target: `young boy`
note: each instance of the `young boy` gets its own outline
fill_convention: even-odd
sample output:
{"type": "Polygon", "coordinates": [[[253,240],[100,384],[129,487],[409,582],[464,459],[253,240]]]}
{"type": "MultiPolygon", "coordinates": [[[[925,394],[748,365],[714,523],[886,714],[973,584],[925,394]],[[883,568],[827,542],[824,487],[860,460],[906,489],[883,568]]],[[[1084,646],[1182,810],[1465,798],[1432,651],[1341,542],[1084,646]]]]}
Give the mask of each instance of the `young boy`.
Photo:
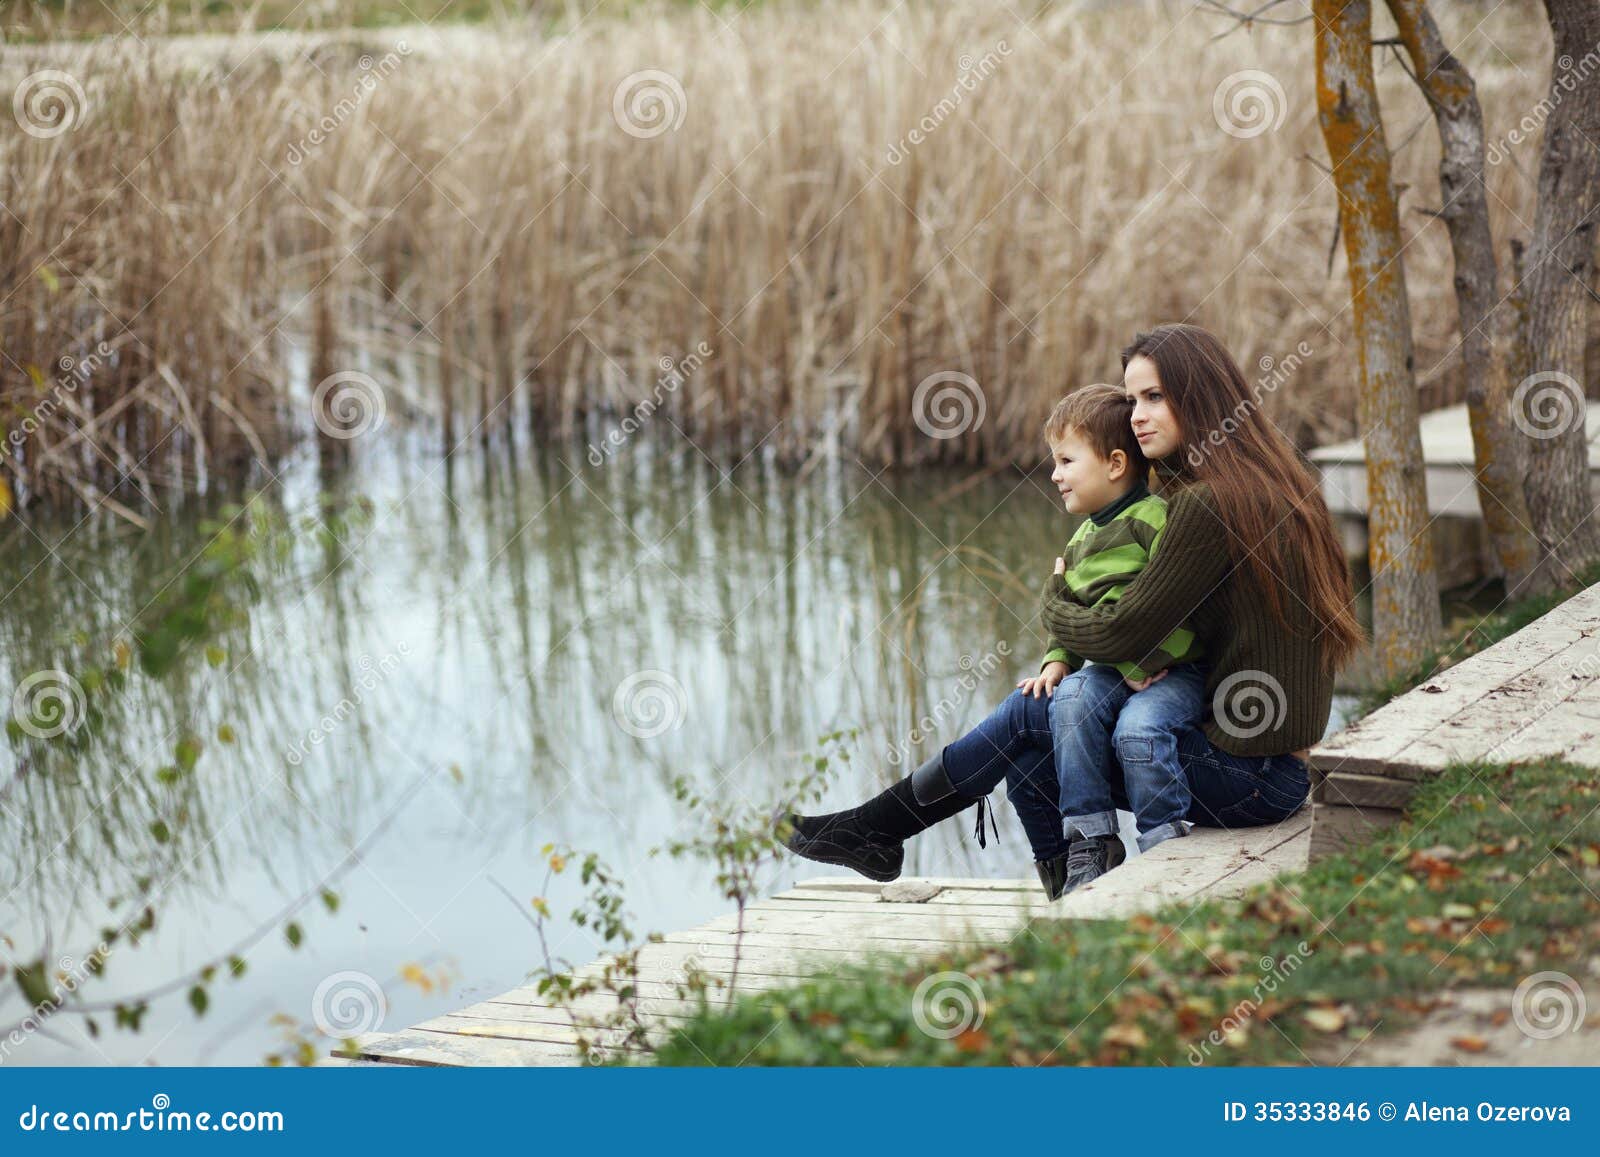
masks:
{"type": "MultiPolygon", "coordinates": [[[[1189,790],[1177,758],[1177,735],[1200,723],[1204,707],[1205,670],[1197,664],[1201,650],[1193,631],[1179,626],[1143,663],[1087,664],[1053,639],[1038,676],[1018,684],[1029,694],[1052,694],[1051,721],[1061,806],[1069,842],[1066,854],[1035,865],[1051,899],[1089,882],[1122,863],[1125,855],[1117,829],[1116,807],[1120,802],[1136,814],[1141,852],[1188,831],[1189,790]]],[[[1068,513],[1087,514],[1057,562],[1045,594],[1092,606],[1116,601],[1156,550],[1165,522],[1166,502],[1145,489],[1148,466],[1130,426],[1130,400],[1116,385],[1093,385],[1077,390],[1053,409],[1045,428],[1055,465],[1052,476],[1068,513]]]]}

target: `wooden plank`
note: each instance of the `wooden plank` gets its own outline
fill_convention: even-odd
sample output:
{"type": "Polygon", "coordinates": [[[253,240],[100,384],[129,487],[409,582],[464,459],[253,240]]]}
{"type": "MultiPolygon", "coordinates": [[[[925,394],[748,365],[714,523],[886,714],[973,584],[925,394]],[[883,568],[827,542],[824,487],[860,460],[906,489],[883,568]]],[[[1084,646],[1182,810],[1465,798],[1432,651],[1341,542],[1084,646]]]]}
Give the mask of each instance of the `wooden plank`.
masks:
{"type": "MultiPolygon", "coordinates": [[[[571,1026],[572,1018],[565,1009],[549,1005],[507,1001],[496,998],[491,1000],[479,1002],[454,1011],[448,1015],[476,1017],[493,1020],[518,1020],[532,1023],[571,1026]]],[[[659,1011],[652,1009],[652,1017],[680,1019],[685,1015],[675,1010],[659,1011]]],[[[587,1014],[579,1013],[579,1020],[585,1019],[587,1014]]]]}
{"type": "Polygon", "coordinates": [[[1485,750],[1504,737],[1504,731],[1490,729],[1486,719],[1492,711],[1496,729],[1504,726],[1507,705],[1494,702],[1506,696],[1545,692],[1564,700],[1558,685],[1576,672],[1585,677],[1576,682],[1586,683],[1599,672],[1595,649],[1600,646],[1600,588],[1599,584],[1574,596],[1532,625],[1466,659],[1314,748],[1311,754],[1312,767],[1321,772],[1339,771],[1413,778],[1432,772],[1450,761],[1445,750],[1479,759],[1485,752],[1468,750],[1486,737],[1485,750]],[[1474,735],[1463,734],[1460,720],[1478,720],[1474,735]]]}
{"type": "MultiPolygon", "coordinates": [[[[744,929],[751,933],[771,932],[821,935],[833,940],[864,939],[935,939],[964,932],[1002,933],[1014,929],[1022,922],[1016,918],[969,917],[952,908],[955,914],[947,916],[937,912],[925,915],[863,913],[860,917],[852,913],[808,911],[783,912],[773,911],[750,911],[745,914],[744,929]]],[[[705,931],[733,933],[739,924],[734,914],[717,918],[699,927],[705,931]]]]}
{"type": "Polygon", "coordinates": [[[1416,781],[1395,779],[1389,777],[1337,772],[1323,778],[1314,790],[1313,799],[1318,804],[1329,803],[1339,805],[1402,809],[1407,805],[1417,789],[1416,781]]]}
{"type": "Polygon", "coordinates": [[[1312,830],[1309,823],[1302,831],[1266,855],[1251,858],[1211,886],[1199,899],[1239,895],[1255,886],[1268,883],[1287,872],[1302,870],[1307,864],[1312,830]]]}
{"type": "Polygon", "coordinates": [[[1569,733],[1558,728],[1558,712],[1563,702],[1580,689],[1570,677],[1570,666],[1562,665],[1574,660],[1593,662],[1600,651],[1600,639],[1585,639],[1565,648],[1482,697],[1471,710],[1451,717],[1401,750],[1395,763],[1410,770],[1434,773],[1455,762],[1510,759],[1560,754],[1565,749],[1569,733]],[[1502,754],[1514,741],[1519,754],[1514,756],[1502,754]]]}
{"type": "MultiPolygon", "coordinates": [[[[480,1016],[469,1017],[458,1014],[446,1014],[414,1025],[412,1031],[425,1031],[460,1036],[470,1040],[523,1041],[550,1044],[575,1048],[578,1034],[571,1026],[512,1019],[493,1019],[480,1016]]],[[[642,1054],[643,1050],[625,1044],[627,1033],[621,1030],[593,1027],[586,1033],[592,1044],[604,1049],[615,1049],[642,1054]]],[[[671,1030],[650,1025],[646,1030],[646,1040],[659,1042],[671,1036],[671,1030]]]]}
{"type": "Polygon", "coordinates": [[[1310,824],[1309,809],[1303,809],[1282,823],[1250,829],[1198,829],[1187,838],[1167,841],[1146,854],[1136,857],[1101,879],[1061,898],[1046,917],[1053,919],[1109,919],[1150,911],[1176,900],[1195,900],[1223,892],[1239,873],[1255,864],[1268,864],[1267,878],[1287,868],[1295,851],[1279,851],[1306,837],[1310,824]],[[1211,851],[1206,857],[1178,856],[1177,847],[1197,838],[1202,838],[1211,851]],[[1254,850],[1247,851],[1229,843],[1226,836],[1248,834],[1254,850]]]}
{"type": "Polygon", "coordinates": [[[1308,859],[1314,860],[1342,850],[1350,844],[1364,842],[1376,830],[1399,822],[1403,813],[1392,809],[1351,807],[1325,803],[1315,809],[1308,859]]]}
{"type": "Polygon", "coordinates": [[[477,1065],[500,1066],[533,1066],[576,1065],[581,1060],[574,1046],[535,1041],[476,1039],[453,1033],[442,1033],[421,1029],[410,1029],[389,1035],[384,1041],[363,1047],[363,1058],[402,1064],[432,1066],[477,1065]]]}
{"type": "MultiPolygon", "coordinates": [[[[942,888],[970,891],[1029,891],[1038,889],[1037,880],[1024,878],[994,878],[922,877],[913,877],[920,882],[936,885],[942,888]]],[[[810,878],[802,883],[805,888],[828,888],[832,889],[877,891],[886,886],[857,876],[831,876],[810,878]]]]}
{"type": "Polygon", "coordinates": [[[1015,921],[1045,903],[1041,888],[1034,903],[1009,905],[958,903],[895,904],[854,899],[848,901],[829,898],[825,892],[821,898],[791,897],[752,904],[746,910],[747,917],[758,914],[787,914],[805,912],[832,912],[847,916],[901,917],[964,920],[990,920],[1015,921]]]}
{"type": "MultiPolygon", "coordinates": [[[[883,939],[870,945],[873,949],[901,954],[927,954],[948,952],[961,944],[978,943],[982,937],[952,935],[931,939],[896,938],[891,942],[883,939]]],[[[755,947],[783,948],[809,951],[820,951],[831,941],[824,937],[789,933],[751,932],[746,935],[745,944],[755,947]]],[[[684,933],[667,933],[664,938],[669,943],[697,943],[702,935],[699,931],[684,933]]],[[[859,954],[860,945],[856,944],[848,950],[859,954]]]]}
{"type": "Polygon", "coordinates": [[[323,1068],[350,1067],[393,1069],[401,1067],[367,1059],[345,1057],[333,1054],[316,1061],[313,1067],[323,1068]]]}
{"type": "MultiPolygon", "coordinates": [[[[632,984],[643,1000],[678,1000],[678,984],[674,981],[641,977],[632,984]]],[[[556,1007],[554,1000],[546,994],[540,994],[534,985],[510,990],[492,999],[497,1002],[510,1002],[532,1007],[556,1007]]],[[[803,977],[793,976],[761,976],[747,973],[741,968],[737,982],[738,991],[759,991],[791,984],[803,977]]],[[[617,1005],[615,993],[597,992],[574,997],[574,1007],[584,1011],[605,1010],[617,1005]]],[[[724,1000],[728,990],[725,976],[722,983],[713,989],[708,988],[707,997],[714,1002],[724,1000]]]]}

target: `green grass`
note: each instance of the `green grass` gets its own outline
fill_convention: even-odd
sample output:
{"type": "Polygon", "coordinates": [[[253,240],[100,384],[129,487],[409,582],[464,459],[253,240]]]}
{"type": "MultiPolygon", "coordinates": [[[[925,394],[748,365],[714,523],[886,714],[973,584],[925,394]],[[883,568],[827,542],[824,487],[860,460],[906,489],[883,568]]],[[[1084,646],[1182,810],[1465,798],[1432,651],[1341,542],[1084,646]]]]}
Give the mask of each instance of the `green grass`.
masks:
{"type": "Polygon", "coordinates": [[[1600,583],[1600,563],[1584,571],[1573,584],[1552,593],[1505,602],[1487,614],[1459,616],[1449,625],[1443,642],[1415,667],[1361,693],[1354,717],[1364,716],[1458,662],[1510,636],[1549,612],[1581,589],[1600,583]]]}
{"type": "Polygon", "coordinates": [[[1039,921],[1008,943],[963,950],[927,962],[881,960],[739,1002],[725,1012],[706,1010],[663,1046],[657,1058],[664,1065],[1262,1064],[1336,1061],[1379,1025],[1386,1034],[1411,1023],[1451,988],[1481,986],[1509,989],[1534,970],[1575,968],[1600,946],[1600,771],[1549,761],[1519,766],[1456,767],[1419,789],[1406,822],[1370,843],[1234,899],[1171,907],[1125,921],[1039,921]],[[947,1039],[917,1027],[917,985],[940,971],[962,973],[981,997],[982,1021],[947,1039]]]}

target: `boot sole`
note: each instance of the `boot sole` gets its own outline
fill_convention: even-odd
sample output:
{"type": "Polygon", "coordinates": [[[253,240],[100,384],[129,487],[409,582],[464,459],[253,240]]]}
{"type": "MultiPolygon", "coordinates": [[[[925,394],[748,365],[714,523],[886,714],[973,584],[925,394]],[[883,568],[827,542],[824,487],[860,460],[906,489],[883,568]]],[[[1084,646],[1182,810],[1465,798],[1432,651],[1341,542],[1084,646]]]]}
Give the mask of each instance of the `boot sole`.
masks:
{"type": "Polygon", "coordinates": [[[843,850],[831,854],[814,841],[802,850],[791,845],[786,845],[793,854],[810,861],[847,868],[875,882],[886,883],[896,880],[902,873],[903,865],[896,865],[892,870],[872,868],[843,850]]]}

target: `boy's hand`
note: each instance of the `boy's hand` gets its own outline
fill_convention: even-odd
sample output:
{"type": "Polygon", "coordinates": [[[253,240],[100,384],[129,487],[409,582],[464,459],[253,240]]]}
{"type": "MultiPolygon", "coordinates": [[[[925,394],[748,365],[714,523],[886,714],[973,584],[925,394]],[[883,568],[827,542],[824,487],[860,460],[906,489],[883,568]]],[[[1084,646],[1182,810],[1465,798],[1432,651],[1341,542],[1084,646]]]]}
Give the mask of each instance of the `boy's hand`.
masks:
{"type": "Polygon", "coordinates": [[[1033,698],[1038,698],[1052,695],[1055,688],[1066,676],[1068,672],[1066,664],[1058,661],[1053,661],[1045,666],[1038,676],[1025,678],[1018,682],[1017,687],[1033,698]]]}
{"type": "Polygon", "coordinates": [[[1065,575],[1066,565],[1063,557],[1057,557],[1054,566],[1054,575],[1065,575]]]}
{"type": "Polygon", "coordinates": [[[1125,685],[1135,693],[1146,689],[1166,676],[1168,669],[1163,669],[1141,680],[1137,681],[1124,677],[1125,685]]]}

